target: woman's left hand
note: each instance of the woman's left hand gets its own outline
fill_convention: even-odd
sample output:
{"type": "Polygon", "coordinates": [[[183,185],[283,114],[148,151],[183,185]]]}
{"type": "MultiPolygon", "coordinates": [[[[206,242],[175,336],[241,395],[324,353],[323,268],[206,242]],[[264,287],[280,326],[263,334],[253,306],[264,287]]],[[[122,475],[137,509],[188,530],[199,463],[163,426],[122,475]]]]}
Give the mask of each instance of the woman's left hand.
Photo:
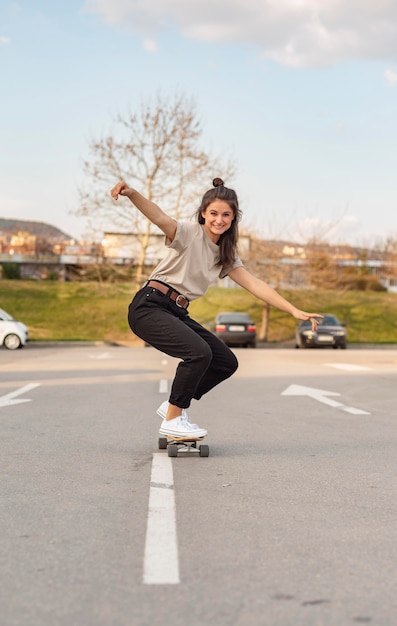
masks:
{"type": "Polygon", "coordinates": [[[309,320],[311,321],[312,329],[313,332],[316,331],[319,324],[321,320],[324,316],[321,314],[313,313],[309,313],[298,309],[294,309],[293,315],[296,319],[304,321],[309,320]]]}

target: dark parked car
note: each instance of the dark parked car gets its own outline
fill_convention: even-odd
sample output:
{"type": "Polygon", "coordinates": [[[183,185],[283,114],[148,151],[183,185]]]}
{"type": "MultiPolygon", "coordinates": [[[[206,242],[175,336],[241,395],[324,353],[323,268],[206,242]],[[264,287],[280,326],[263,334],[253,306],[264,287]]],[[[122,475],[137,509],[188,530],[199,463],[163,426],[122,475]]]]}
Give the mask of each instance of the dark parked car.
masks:
{"type": "Polygon", "coordinates": [[[311,331],[311,321],[303,321],[299,323],[296,329],[295,336],[296,348],[319,347],[329,347],[346,349],[347,332],[344,326],[335,315],[325,314],[323,320],[321,320],[316,332],[311,331]]]}
{"type": "Polygon", "coordinates": [[[215,322],[215,335],[221,339],[227,346],[241,346],[256,348],[256,326],[252,319],[248,314],[239,312],[225,312],[217,315],[215,322]]]}

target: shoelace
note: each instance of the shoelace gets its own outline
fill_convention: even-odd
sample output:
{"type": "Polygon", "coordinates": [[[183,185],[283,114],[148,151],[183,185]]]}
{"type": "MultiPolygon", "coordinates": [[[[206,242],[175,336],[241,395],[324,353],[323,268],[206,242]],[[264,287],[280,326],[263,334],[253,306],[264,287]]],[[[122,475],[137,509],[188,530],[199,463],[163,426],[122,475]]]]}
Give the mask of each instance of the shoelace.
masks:
{"type": "Polygon", "coordinates": [[[199,428],[197,424],[192,424],[189,419],[186,409],[182,409],[182,420],[186,425],[188,427],[192,430],[195,430],[199,428]]]}

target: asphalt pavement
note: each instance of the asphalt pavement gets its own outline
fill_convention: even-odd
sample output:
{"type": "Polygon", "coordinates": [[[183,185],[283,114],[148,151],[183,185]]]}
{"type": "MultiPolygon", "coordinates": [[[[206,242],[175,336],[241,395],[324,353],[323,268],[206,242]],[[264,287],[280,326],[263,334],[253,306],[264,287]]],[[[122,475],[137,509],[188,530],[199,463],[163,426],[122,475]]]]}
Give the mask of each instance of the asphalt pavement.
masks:
{"type": "Polygon", "coordinates": [[[327,350],[234,350],[241,364],[237,373],[189,409],[190,419],[209,430],[210,457],[202,458],[195,452],[174,459],[158,447],[159,419],[154,411],[167,396],[177,362],[150,348],[101,345],[29,345],[19,351],[0,350],[1,509],[0,520],[0,626],[213,626],[346,626],[350,625],[393,626],[397,625],[397,413],[396,409],[397,349],[327,350]]]}

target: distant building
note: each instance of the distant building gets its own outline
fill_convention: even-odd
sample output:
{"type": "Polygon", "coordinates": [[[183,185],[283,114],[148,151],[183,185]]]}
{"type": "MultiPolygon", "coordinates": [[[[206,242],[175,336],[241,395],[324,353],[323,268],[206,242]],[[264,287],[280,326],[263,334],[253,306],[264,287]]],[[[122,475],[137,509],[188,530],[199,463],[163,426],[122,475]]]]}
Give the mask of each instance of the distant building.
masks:
{"type": "MultiPolygon", "coordinates": [[[[116,264],[123,265],[133,265],[138,264],[142,249],[140,241],[142,239],[142,235],[131,233],[123,233],[105,232],[103,237],[102,244],[104,258],[109,260],[116,264]]],[[[145,265],[156,265],[165,253],[165,235],[162,233],[153,233],[149,235],[148,246],[146,250],[145,261],[145,265]]]]}
{"type": "MultiPolygon", "coordinates": [[[[140,242],[143,236],[132,233],[119,233],[105,232],[102,242],[104,257],[118,264],[133,264],[137,263],[140,257],[142,248],[140,242]]],[[[145,265],[156,265],[164,256],[166,252],[165,241],[165,235],[162,233],[153,233],[149,235],[148,247],[146,251],[145,260],[145,265]]],[[[239,243],[239,253],[242,258],[246,258],[250,250],[251,240],[250,236],[240,236],[239,243]]]]}
{"type": "MultiPolygon", "coordinates": [[[[104,232],[102,244],[77,242],[57,229],[42,223],[0,218],[0,277],[6,278],[9,270],[16,277],[15,272],[22,278],[42,280],[48,278],[66,280],[84,276],[90,266],[113,265],[132,267],[139,263],[142,252],[142,235],[130,233],[104,232]]],[[[389,291],[397,293],[397,255],[345,245],[333,246],[326,244],[298,244],[285,241],[257,239],[248,235],[239,235],[239,255],[245,264],[278,289],[305,289],[314,284],[310,274],[314,259],[327,258],[340,274],[358,268],[363,270],[363,275],[375,278],[389,291]]],[[[158,231],[149,235],[148,245],[145,251],[145,263],[148,271],[160,261],[167,252],[164,233],[158,231]]],[[[219,281],[219,286],[236,286],[229,278],[219,281]]]]}

